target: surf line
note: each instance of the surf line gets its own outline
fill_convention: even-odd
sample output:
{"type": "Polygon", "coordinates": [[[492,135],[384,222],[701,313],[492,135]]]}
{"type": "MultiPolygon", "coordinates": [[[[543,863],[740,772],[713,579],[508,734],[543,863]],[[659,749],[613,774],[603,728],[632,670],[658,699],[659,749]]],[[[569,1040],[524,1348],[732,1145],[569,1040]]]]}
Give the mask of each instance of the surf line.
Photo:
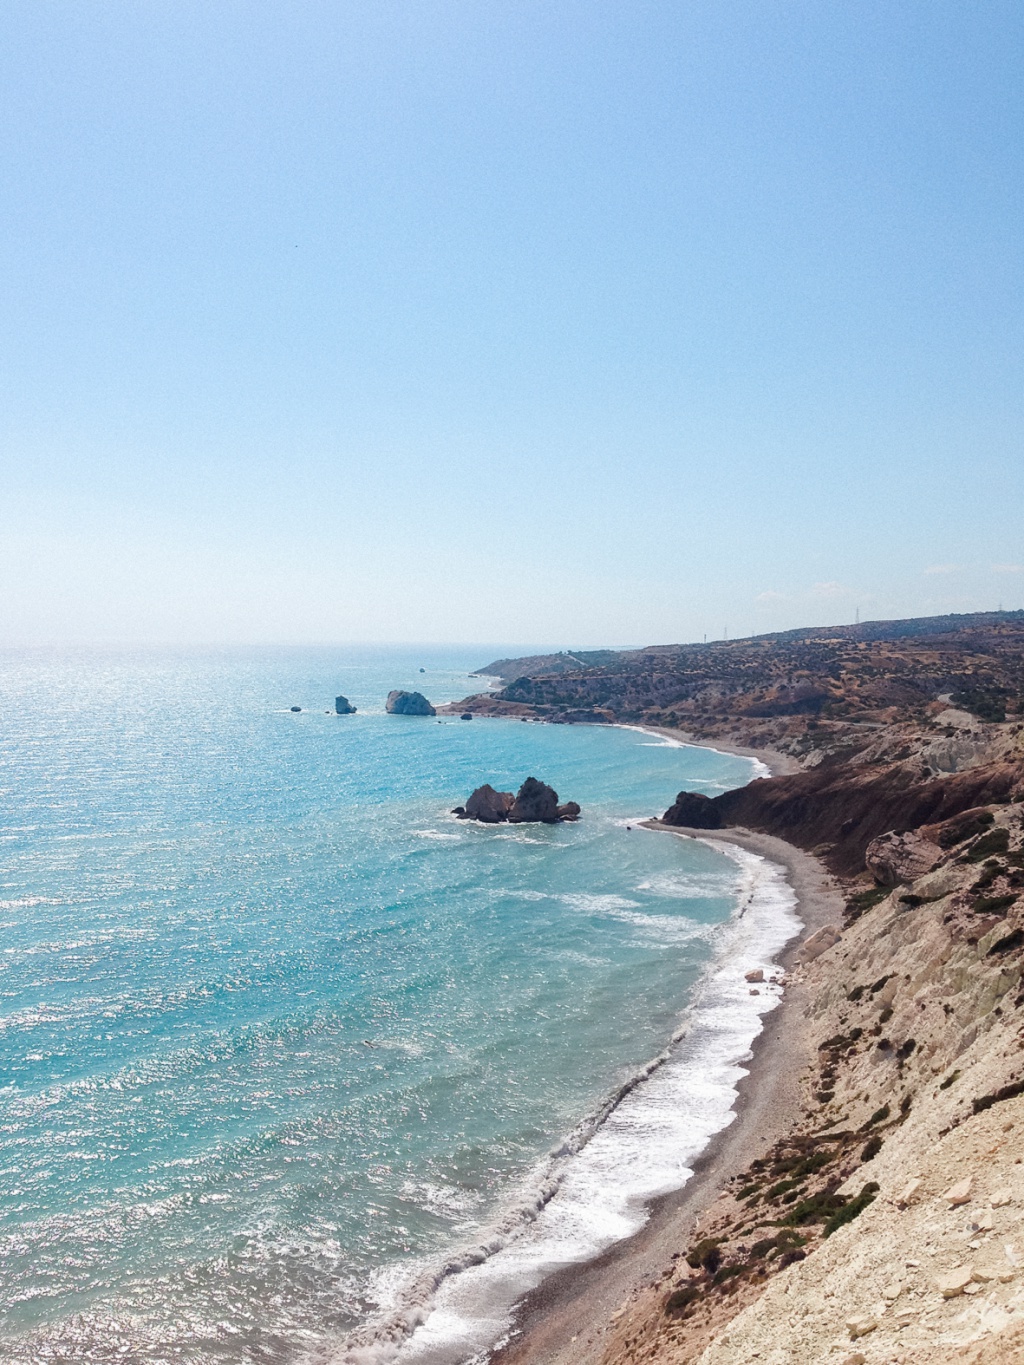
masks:
{"type": "Polygon", "coordinates": [[[741,875],[735,908],[720,930],[717,952],[702,974],[667,1046],[614,1090],[526,1175],[480,1239],[424,1267],[401,1288],[395,1308],[353,1330],[329,1357],[333,1365],[384,1365],[397,1359],[412,1365],[420,1358],[447,1365],[491,1351],[511,1326],[516,1305],[548,1275],[569,1264],[587,1262],[644,1226],[654,1198],[683,1187],[693,1175],[693,1164],[714,1137],[736,1118],[737,1083],[746,1075],[753,1042],[763,1028],[762,1018],[781,1002],[782,988],[767,981],[752,994],[744,973],[756,967],[771,975],[776,957],[800,929],[795,896],[782,867],[759,854],[717,839],[705,841],[737,865],[741,875]]]}

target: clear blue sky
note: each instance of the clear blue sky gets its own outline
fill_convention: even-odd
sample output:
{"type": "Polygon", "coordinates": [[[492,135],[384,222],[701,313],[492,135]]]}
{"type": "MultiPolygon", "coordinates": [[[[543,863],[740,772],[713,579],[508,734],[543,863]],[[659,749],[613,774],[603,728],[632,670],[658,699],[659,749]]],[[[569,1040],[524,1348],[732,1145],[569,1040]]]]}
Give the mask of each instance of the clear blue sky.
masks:
{"type": "Polygon", "coordinates": [[[1024,374],[1022,370],[1024,11],[1018,0],[735,0],[252,0],[8,0],[0,15],[0,638],[7,640],[342,641],[512,640],[571,645],[663,642],[852,619],[1024,605],[1024,374]]]}

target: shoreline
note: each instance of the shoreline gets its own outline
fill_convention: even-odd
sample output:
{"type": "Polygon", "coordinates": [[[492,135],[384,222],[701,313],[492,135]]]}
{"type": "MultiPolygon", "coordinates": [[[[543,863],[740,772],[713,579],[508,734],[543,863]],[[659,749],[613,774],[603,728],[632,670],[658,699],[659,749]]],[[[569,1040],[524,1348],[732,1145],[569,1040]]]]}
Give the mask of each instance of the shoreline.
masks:
{"type": "MultiPolygon", "coordinates": [[[[526,1295],[516,1308],[512,1332],[487,1357],[488,1365],[587,1365],[599,1358],[620,1311],[656,1281],[690,1242],[703,1214],[715,1203],[731,1176],[739,1174],[762,1149],[790,1129],[803,1111],[798,1078],[813,1058],[813,1047],[801,1024],[805,997],[803,986],[790,980],[777,1007],[765,1016],[762,1031],[753,1041],[746,1075],[737,1083],[733,1122],[718,1132],[693,1164],[693,1174],[683,1187],[652,1202],[644,1227],[592,1260],[559,1269],[526,1295]]],[[[654,820],[643,823],[651,831],[741,847],[781,866],[797,898],[795,909],[802,926],[778,956],[779,965],[789,973],[801,942],[822,925],[839,921],[843,902],[837,884],[817,858],[774,837],[740,829],[704,831],[675,828],[654,820]]]]}
{"type": "Polygon", "coordinates": [[[705,749],[715,752],[752,759],[768,768],[771,777],[790,775],[803,770],[797,759],[778,750],[758,749],[721,740],[704,742],[684,731],[640,723],[614,722],[621,728],[626,728],[674,740],[684,746],[705,749]]]}

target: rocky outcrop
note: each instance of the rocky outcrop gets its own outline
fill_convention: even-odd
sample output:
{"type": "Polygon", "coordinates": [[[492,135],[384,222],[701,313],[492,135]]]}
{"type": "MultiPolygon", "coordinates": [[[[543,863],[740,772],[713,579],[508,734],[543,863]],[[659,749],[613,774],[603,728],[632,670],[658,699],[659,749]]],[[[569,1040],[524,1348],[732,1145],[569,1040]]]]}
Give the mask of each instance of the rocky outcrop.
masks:
{"type": "Polygon", "coordinates": [[[679,827],[703,829],[721,829],[721,817],[711,798],[699,793],[682,791],[678,794],[674,803],[663,815],[663,823],[679,827]]]}
{"type": "Polygon", "coordinates": [[[419,692],[409,692],[401,690],[392,690],[388,695],[386,702],[386,713],[393,714],[415,716],[436,716],[436,710],[426,698],[419,692]]]}
{"type": "Polygon", "coordinates": [[[875,838],[869,843],[865,852],[865,864],[879,885],[889,887],[910,883],[931,870],[942,853],[940,847],[918,831],[899,833],[890,831],[875,838]]]}
{"type": "Polygon", "coordinates": [[[499,792],[489,784],[485,784],[472,792],[464,808],[457,808],[454,813],[461,818],[477,820],[484,823],[498,823],[506,821],[514,800],[512,792],[499,792]]]}
{"type": "Polygon", "coordinates": [[[461,819],[473,819],[485,823],[499,823],[507,821],[512,823],[539,822],[547,823],[574,822],[580,817],[581,809],[577,802],[568,802],[559,806],[557,793],[547,785],[530,776],[522,785],[517,795],[496,790],[488,783],[474,790],[464,807],[457,807],[451,812],[461,819]]]}
{"type": "Polygon", "coordinates": [[[528,777],[521,787],[508,813],[508,820],[512,823],[533,822],[554,823],[559,820],[558,809],[558,797],[554,789],[532,777],[528,777]]]}
{"type": "Polygon", "coordinates": [[[341,715],[354,714],[357,708],[351,704],[345,696],[340,695],[335,698],[335,710],[336,714],[341,715]]]}
{"type": "Polygon", "coordinates": [[[1024,788],[1024,764],[999,762],[940,778],[921,778],[905,767],[894,764],[884,768],[828,763],[791,775],[755,781],[711,799],[697,793],[681,792],[663,818],[666,824],[707,829],[740,826],[772,834],[822,856],[831,871],[852,876],[864,870],[865,853],[872,840],[893,830],[907,831],[946,821],[975,807],[1007,802],[1024,788]]]}
{"type": "Polygon", "coordinates": [[[787,979],[787,1031],[795,1042],[803,1110],[782,1136],[769,1138],[745,1168],[732,1169],[717,1198],[669,1249],[661,1276],[645,1263],[642,1282],[593,1334],[597,1365],[803,1365],[905,1362],[909,1365],[1009,1365],[1024,1360],[1024,1263],[1019,1238],[1024,1219],[1024,1079],[1020,1041],[1024,1017],[1024,932],[1014,949],[999,948],[1024,922],[1024,828],[1019,804],[992,809],[987,828],[959,817],[942,867],[888,893],[858,881],[842,934],[822,953],[804,953],[787,979]],[[1004,925],[978,933],[988,921],[978,902],[995,896],[1003,903],[1004,925]]]}

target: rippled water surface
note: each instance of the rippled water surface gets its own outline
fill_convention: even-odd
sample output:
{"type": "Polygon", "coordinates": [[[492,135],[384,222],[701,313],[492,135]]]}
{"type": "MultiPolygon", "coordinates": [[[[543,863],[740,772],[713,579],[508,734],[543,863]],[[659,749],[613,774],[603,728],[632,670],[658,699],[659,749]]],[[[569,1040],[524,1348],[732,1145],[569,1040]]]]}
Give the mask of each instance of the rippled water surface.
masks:
{"type": "Polygon", "coordinates": [[[382,700],[391,686],[417,687],[441,702],[480,688],[466,673],[486,660],[476,651],[336,651],[17,653],[0,657],[0,1259],[0,1359],[288,1361],[322,1350],[393,1300],[402,1280],[481,1232],[547,1151],[666,1043],[738,900],[745,870],[709,847],[625,827],[664,808],[682,785],[713,792],[750,779],[749,761],[666,744],[634,730],[386,717],[382,700]],[[447,812],[482,781],[512,789],[532,773],[584,807],[579,825],[486,828],[458,823],[447,812]],[[360,708],[354,717],[325,714],[340,691],[360,708]]]}

